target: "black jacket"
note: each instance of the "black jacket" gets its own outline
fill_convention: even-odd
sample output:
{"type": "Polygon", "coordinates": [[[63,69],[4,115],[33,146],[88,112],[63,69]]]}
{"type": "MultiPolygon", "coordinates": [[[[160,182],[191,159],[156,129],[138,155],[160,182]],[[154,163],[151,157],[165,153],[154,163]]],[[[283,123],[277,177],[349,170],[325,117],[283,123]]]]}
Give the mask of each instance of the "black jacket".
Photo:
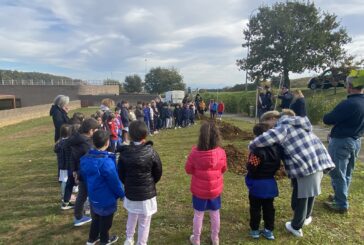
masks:
{"type": "Polygon", "coordinates": [[[93,145],[92,143],[92,139],[88,137],[77,132],[73,135],[67,140],[66,141],[65,147],[70,147],[71,151],[71,157],[70,168],[73,172],[77,172],[79,177],[80,177],[79,170],[80,172],[80,158],[87,153],[91,149],[93,145]]]}
{"type": "Polygon", "coordinates": [[[276,171],[280,168],[280,164],[282,156],[282,151],[279,145],[275,144],[269,147],[257,148],[252,152],[255,156],[259,158],[260,162],[254,164],[254,159],[250,156],[247,164],[248,176],[254,179],[266,179],[274,177],[276,171]]]}
{"type": "Polygon", "coordinates": [[[281,103],[280,107],[283,109],[289,109],[290,107],[290,105],[293,99],[293,94],[288,91],[289,92],[287,92],[282,95],[278,96],[279,99],[281,99],[281,103]]]}
{"type": "Polygon", "coordinates": [[[135,114],[138,121],[144,122],[144,113],[143,109],[137,107],[135,110],[135,114]]]}
{"type": "Polygon", "coordinates": [[[129,127],[129,113],[127,109],[128,108],[122,107],[121,110],[121,117],[122,123],[124,127],[129,127]]]}
{"type": "Polygon", "coordinates": [[[162,175],[162,165],[158,153],[152,148],[153,142],[147,142],[146,144],[138,145],[131,144],[119,147],[117,151],[121,153],[118,162],[118,169],[119,177],[125,188],[125,194],[128,199],[134,201],[143,201],[154,197],[157,195],[156,190],[156,184],[160,179],[162,175]]]}
{"type": "Polygon", "coordinates": [[[174,118],[178,121],[182,119],[182,109],[180,108],[175,108],[173,112],[173,114],[174,118]]]}
{"type": "Polygon", "coordinates": [[[303,117],[307,116],[306,108],[305,103],[305,99],[303,98],[298,98],[290,105],[290,109],[294,111],[296,115],[296,116],[300,116],[303,117]]]}
{"type": "Polygon", "coordinates": [[[323,118],[323,122],[328,125],[334,125],[331,131],[331,138],[344,138],[351,137],[357,139],[364,135],[364,94],[353,94],[348,96],[346,100],[344,100],[337,105],[330,113],[326,114],[323,118]]]}
{"type": "Polygon", "coordinates": [[[50,116],[52,116],[53,121],[55,129],[55,134],[54,139],[56,143],[60,137],[60,129],[63,124],[67,124],[69,120],[69,119],[66,112],[62,109],[59,107],[53,104],[50,110],[50,116]]]}

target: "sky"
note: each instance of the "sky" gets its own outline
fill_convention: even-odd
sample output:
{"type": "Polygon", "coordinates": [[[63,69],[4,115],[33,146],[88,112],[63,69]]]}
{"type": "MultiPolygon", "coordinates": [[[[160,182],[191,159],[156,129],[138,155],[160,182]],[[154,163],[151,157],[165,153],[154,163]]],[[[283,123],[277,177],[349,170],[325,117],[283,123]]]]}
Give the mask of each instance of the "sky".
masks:
{"type": "MultiPolygon", "coordinates": [[[[256,9],[263,4],[271,4],[277,1],[221,0],[187,0],[181,1],[159,0],[122,0],[106,0],[100,1],[78,0],[0,0],[0,69],[43,72],[94,81],[109,78],[123,81],[126,75],[137,74],[144,78],[145,73],[154,67],[174,67],[183,75],[185,84],[193,88],[219,88],[245,82],[245,72],[239,70],[234,61],[246,56],[247,50],[240,45],[244,42],[243,29],[247,23],[250,15],[256,13],[256,9]]],[[[316,5],[323,10],[336,14],[354,41],[346,47],[349,53],[364,58],[364,29],[362,25],[364,14],[363,0],[316,0],[316,5]]],[[[291,74],[292,78],[314,75],[309,71],[302,74],[291,74]]]]}

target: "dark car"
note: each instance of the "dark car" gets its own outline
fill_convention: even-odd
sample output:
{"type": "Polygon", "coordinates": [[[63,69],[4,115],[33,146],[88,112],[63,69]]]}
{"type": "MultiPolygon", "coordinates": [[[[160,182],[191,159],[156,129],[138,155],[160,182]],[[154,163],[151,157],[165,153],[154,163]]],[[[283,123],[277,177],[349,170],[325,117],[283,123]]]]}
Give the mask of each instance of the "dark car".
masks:
{"type": "Polygon", "coordinates": [[[345,82],[348,74],[348,70],[343,68],[344,69],[338,68],[333,68],[326,70],[318,76],[316,77],[311,78],[308,83],[308,88],[312,89],[313,90],[321,88],[322,89],[327,89],[331,87],[345,87],[345,82]]]}

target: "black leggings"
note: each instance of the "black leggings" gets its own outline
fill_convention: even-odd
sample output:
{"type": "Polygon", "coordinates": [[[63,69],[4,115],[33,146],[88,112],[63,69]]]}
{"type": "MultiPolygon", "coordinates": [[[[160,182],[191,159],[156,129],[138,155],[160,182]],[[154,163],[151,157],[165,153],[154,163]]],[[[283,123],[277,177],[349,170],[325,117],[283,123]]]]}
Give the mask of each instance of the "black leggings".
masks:
{"type": "Polygon", "coordinates": [[[106,216],[101,216],[93,212],[91,207],[92,222],[90,227],[89,238],[90,241],[95,241],[99,236],[100,238],[100,242],[105,244],[108,242],[109,238],[109,231],[112,226],[113,218],[113,214],[106,216]]]}
{"type": "Polygon", "coordinates": [[[275,209],[273,204],[274,200],[274,198],[270,198],[264,199],[259,198],[249,195],[250,209],[250,226],[252,230],[259,230],[259,227],[261,219],[261,212],[263,211],[264,228],[273,231],[274,227],[275,213],[275,209]]]}

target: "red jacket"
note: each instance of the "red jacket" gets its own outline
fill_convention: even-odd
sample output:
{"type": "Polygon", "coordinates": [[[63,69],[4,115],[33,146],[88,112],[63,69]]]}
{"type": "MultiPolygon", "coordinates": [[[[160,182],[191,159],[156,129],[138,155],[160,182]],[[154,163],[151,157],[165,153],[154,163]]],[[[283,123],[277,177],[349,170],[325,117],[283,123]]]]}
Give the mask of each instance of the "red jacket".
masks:
{"type": "Polygon", "coordinates": [[[191,174],[192,176],[190,189],[193,195],[199,198],[204,199],[212,199],[218,197],[222,193],[223,189],[223,174],[227,169],[226,156],[225,152],[222,148],[218,147],[214,149],[206,151],[199,151],[197,147],[193,147],[190,153],[185,166],[186,173],[191,174]]]}
{"type": "Polygon", "coordinates": [[[218,112],[224,112],[224,103],[219,103],[218,106],[218,112]]]}

